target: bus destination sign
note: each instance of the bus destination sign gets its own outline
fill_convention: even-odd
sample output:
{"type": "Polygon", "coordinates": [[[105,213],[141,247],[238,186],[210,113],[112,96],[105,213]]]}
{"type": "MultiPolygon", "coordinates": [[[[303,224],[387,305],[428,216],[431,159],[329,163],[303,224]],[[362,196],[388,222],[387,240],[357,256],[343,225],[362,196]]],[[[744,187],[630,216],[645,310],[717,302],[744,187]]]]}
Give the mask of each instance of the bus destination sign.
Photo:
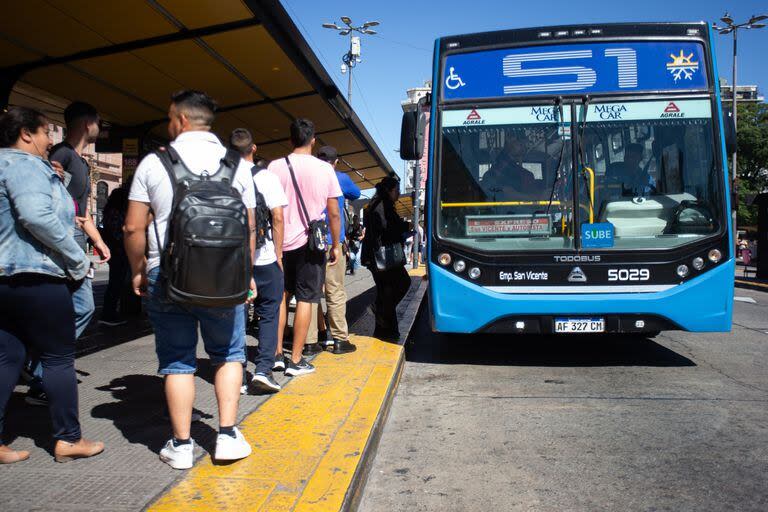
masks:
{"type": "Polygon", "coordinates": [[[466,232],[467,236],[481,237],[508,236],[547,236],[550,232],[550,216],[537,214],[538,215],[505,215],[471,216],[466,216],[466,232]]]}
{"type": "Polygon", "coordinates": [[[590,43],[555,45],[483,51],[450,55],[445,58],[442,88],[444,100],[474,99],[544,95],[558,95],[600,93],[634,93],[638,92],[706,90],[708,85],[704,47],[701,43],[686,41],[643,42],[638,40],[618,43],[590,43]]]}

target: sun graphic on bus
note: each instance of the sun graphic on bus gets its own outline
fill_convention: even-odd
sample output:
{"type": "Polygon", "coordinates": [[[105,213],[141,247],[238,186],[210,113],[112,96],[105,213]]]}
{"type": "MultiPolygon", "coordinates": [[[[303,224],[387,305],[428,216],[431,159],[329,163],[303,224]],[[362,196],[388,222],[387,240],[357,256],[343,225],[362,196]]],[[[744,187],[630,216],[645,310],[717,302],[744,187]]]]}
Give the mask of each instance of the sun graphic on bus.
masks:
{"type": "Polygon", "coordinates": [[[681,49],[679,55],[671,54],[672,62],[667,63],[666,66],[674,78],[675,83],[682,78],[689,80],[692,80],[694,74],[699,68],[699,63],[692,60],[694,54],[692,53],[686,56],[681,49]]]}

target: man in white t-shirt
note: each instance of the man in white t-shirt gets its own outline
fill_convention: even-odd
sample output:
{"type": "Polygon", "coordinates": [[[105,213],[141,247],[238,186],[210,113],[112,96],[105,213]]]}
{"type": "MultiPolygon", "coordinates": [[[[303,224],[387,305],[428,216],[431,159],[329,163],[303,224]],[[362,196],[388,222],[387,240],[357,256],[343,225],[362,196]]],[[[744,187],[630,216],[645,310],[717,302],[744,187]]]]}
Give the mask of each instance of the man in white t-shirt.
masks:
{"type": "MultiPolygon", "coordinates": [[[[283,265],[283,237],[284,231],[283,208],[288,205],[288,200],[276,174],[253,164],[257,149],[251,131],[238,127],[230,136],[229,146],[238,151],[243,159],[250,165],[257,196],[256,215],[268,215],[272,230],[262,235],[264,245],[255,250],[253,274],[258,293],[254,301],[254,314],[258,323],[258,345],[254,362],[256,368],[251,383],[252,387],[262,393],[274,393],[282,388],[274,379],[272,373],[277,346],[280,305],[284,290],[283,265]],[[258,204],[263,200],[263,205],[258,204]]],[[[244,373],[243,386],[247,389],[248,384],[244,373]]]]}
{"type": "Polygon", "coordinates": [[[274,367],[280,369],[281,362],[287,376],[296,376],[313,372],[315,368],[301,356],[309,328],[313,304],[319,304],[323,295],[322,288],[325,281],[326,259],[325,252],[310,251],[308,247],[308,223],[320,219],[327,208],[327,219],[332,239],[329,255],[329,264],[334,266],[340,258],[340,212],[338,198],[343,195],[332,165],[312,156],[312,148],[315,143],[314,123],[307,119],[300,118],[293,121],[290,127],[291,140],[294,150],[289,156],[271,162],[268,169],[276,174],[288,198],[288,205],[284,211],[285,223],[283,249],[285,292],[280,312],[280,326],[278,332],[278,353],[274,367]],[[282,348],[282,338],[287,317],[287,298],[291,295],[295,296],[297,303],[293,329],[293,342],[290,359],[280,360],[282,348]],[[291,168],[300,191],[296,191],[291,174],[291,168]],[[308,218],[303,213],[300,196],[307,210],[308,218]]]}
{"type": "MultiPolygon", "coordinates": [[[[163,248],[158,246],[158,240],[165,240],[169,218],[172,212],[173,185],[159,158],[154,153],[145,157],[137,168],[129,196],[129,205],[125,223],[125,245],[132,272],[132,286],[135,294],[144,296],[146,309],[155,332],[156,351],[159,361],[159,374],[165,375],[165,393],[174,435],[160,452],[160,458],[175,469],[190,469],[194,462],[194,443],[190,436],[192,411],[195,394],[196,349],[199,328],[212,365],[216,367],[215,384],[219,410],[219,427],[214,458],[218,460],[237,460],[248,456],[252,449],[235,425],[242,378],[242,366],[245,361],[245,309],[241,306],[226,308],[210,308],[183,306],[168,300],[165,290],[165,280],[160,273],[160,255],[163,248]],[[149,251],[146,259],[147,238],[149,251]]],[[[168,115],[171,144],[191,172],[199,175],[206,171],[213,175],[220,167],[227,150],[210,130],[215,116],[216,103],[204,93],[196,91],[182,91],[173,95],[168,115]]],[[[242,159],[231,184],[240,194],[247,209],[251,231],[255,230],[253,212],[255,197],[249,165],[242,159]]],[[[221,268],[222,276],[229,270],[221,268]]],[[[250,287],[255,291],[253,280],[250,287]]]]}

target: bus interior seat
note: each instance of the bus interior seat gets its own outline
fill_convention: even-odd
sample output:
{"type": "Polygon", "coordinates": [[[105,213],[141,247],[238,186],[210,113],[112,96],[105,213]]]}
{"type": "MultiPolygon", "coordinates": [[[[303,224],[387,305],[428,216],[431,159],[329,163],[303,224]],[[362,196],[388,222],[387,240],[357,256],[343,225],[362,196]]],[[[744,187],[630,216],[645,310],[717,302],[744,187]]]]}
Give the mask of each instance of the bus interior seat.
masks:
{"type": "Polygon", "coordinates": [[[615,237],[640,237],[655,236],[664,234],[678,207],[684,201],[695,201],[695,197],[686,193],[681,194],[663,195],[656,195],[646,198],[622,199],[611,201],[606,201],[601,207],[599,218],[601,222],[609,222],[614,225],[615,237]]]}

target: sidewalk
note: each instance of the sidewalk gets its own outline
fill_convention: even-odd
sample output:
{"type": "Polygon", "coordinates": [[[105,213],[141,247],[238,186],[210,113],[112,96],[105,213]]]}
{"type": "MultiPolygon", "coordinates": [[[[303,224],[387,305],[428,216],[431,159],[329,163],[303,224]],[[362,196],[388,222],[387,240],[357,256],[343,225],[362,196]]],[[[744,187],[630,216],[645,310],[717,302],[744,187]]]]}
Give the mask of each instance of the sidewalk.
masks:
{"type": "MultiPolygon", "coordinates": [[[[373,299],[373,279],[365,269],[352,276],[347,276],[348,314],[358,351],[341,357],[324,352],[316,358],[317,373],[291,380],[278,374],[285,390],[273,396],[242,396],[239,421],[254,450],[252,457],[228,466],[213,466],[206,452],[213,451],[217,425],[211,368],[203,351],[199,353],[195,410],[203,415],[203,421],[193,425],[192,435],[201,447],[198,464],[192,471],[176,472],[158,460],[157,453],[171,433],[165,416],[161,377],[157,377],[153,338],[145,321],[109,331],[92,325],[85,337],[86,352],[76,362],[80,384],[80,406],[84,435],[106,442],[105,453],[93,459],[56,465],[51,455],[50,422],[47,409],[24,404],[24,387],[17,388],[7,410],[6,432],[14,448],[32,450],[30,461],[0,467],[0,494],[7,510],[72,511],[135,511],[154,503],[153,510],[213,510],[246,505],[248,509],[278,510],[309,509],[337,510],[354,502],[354,491],[364,480],[365,457],[375,445],[377,426],[383,420],[402,365],[402,347],[366,337],[374,328],[367,306],[373,299]]],[[[408,332],[425,289],[420,278],[414,278],[411,290],[399,309],[402,332],[408,332]]],[[[104,285],[96,283],[97,304],[104,285]]]]}

